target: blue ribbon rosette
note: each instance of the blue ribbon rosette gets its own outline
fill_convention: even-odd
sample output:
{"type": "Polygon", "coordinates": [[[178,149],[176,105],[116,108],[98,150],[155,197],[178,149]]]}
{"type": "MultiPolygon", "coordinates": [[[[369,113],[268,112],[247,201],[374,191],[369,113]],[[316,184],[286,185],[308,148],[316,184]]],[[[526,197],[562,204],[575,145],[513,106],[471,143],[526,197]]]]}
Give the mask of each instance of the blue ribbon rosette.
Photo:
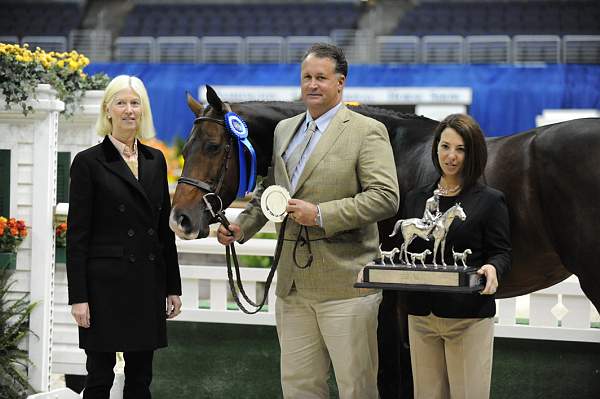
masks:
{"type": "Polygon", "coordinates": [[[239,183],[236,196],[240,198],[244,197],[247,193],[253,191],[256,183],[256,154],[254,149],[248,138],[248,128],[244,120],[234,112],[229,112],[225,114],[225,124],[228,130],[236,139],[238,146],[239,183]]]}

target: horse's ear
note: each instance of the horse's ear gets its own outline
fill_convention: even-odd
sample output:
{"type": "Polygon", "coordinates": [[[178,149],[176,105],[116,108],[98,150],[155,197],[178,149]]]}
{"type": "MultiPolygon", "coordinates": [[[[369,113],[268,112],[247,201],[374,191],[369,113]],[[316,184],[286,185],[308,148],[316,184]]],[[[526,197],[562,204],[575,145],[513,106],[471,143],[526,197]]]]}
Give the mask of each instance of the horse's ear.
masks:
{"type": "Polygon", "coordinates": [[[218,96],[215,91],[211,86],[207,85],[206,84],[206,88],[207,94],[206,92],[208,102],[217,112],[222,113],[223,113],[223,102],[218,96]]]}
{"type": "Polygon", "coordinates": [[[188,106],[193,113],[198,117],[198,116],[202,115],[204,108],[202,104],[195,99],[194,98],[188,91],[187,93],[187,102],[188,106]]]}

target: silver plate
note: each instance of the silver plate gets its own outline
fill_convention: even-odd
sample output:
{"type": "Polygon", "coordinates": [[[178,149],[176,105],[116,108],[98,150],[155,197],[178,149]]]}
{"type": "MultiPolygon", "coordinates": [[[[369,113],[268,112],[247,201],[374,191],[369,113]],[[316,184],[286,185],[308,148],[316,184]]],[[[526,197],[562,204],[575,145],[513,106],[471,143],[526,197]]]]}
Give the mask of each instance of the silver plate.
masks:
{"type": "Polygon", "coordinates": [[[286,209],[288,202],[291,198],[289,192],[284,187],[276,185],[271,185],[265,189],[261,197],[261,207],[264,215],[270,220],[277,223],[282,222],[287,214],[286,209]]]}

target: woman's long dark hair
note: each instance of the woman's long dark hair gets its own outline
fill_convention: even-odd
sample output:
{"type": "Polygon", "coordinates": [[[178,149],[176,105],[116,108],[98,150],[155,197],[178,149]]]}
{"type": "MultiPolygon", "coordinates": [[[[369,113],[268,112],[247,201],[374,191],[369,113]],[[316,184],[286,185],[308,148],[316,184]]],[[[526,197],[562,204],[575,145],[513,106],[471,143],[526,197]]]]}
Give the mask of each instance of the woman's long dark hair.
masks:
{"type": "Polygon", "coordinates": [[[463,185],[463,190],[469,188],[474,185],[483,173],[487,162],[487,148],[483,133],[478,123],[471,117],[465,114],[451,114],[439,123],[434,132],[434,138],[432,148],[432,161],[438,173],[442,176],[443,172],[438,159],[438,153],[437,148],[439,144],[442,132],[447,128],[451,128],[457,132],[464,140],[465,150],[465,158],[462,171],[463,185]]]}

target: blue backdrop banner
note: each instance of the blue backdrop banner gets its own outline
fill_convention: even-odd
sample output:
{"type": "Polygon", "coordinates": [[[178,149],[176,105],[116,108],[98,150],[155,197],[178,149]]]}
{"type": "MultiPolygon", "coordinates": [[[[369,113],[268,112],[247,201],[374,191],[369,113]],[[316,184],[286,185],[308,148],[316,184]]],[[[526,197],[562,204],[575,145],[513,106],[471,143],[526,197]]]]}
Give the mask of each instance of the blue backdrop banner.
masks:
{"type": "MultiPolygon", "coordinates": [[[[542,66],[454,65],[350,65],[346,87],[467,87],[472,88],[473,96],[470,113],[480,124],[488,136],[498,136],[516,133],[535,127],[535,117],[545,109],[582,108],[600,109],[600,66],[584,65],[561,65],[542,66]]],[[[194,118],[186,103],[186,90],[196,96],[200,86],[205,84],[218,85],[298,86],[300,78],[300,65],[282,64],[231,65],[203,64],[164,64],[96,63],[86,67],[86,73],[106,72],[111,78],[120,74],[136,75],[143,80],[149,92],[158,138],[170,143],[175,136],[186,138],[191,128],[194,118]]]]}

